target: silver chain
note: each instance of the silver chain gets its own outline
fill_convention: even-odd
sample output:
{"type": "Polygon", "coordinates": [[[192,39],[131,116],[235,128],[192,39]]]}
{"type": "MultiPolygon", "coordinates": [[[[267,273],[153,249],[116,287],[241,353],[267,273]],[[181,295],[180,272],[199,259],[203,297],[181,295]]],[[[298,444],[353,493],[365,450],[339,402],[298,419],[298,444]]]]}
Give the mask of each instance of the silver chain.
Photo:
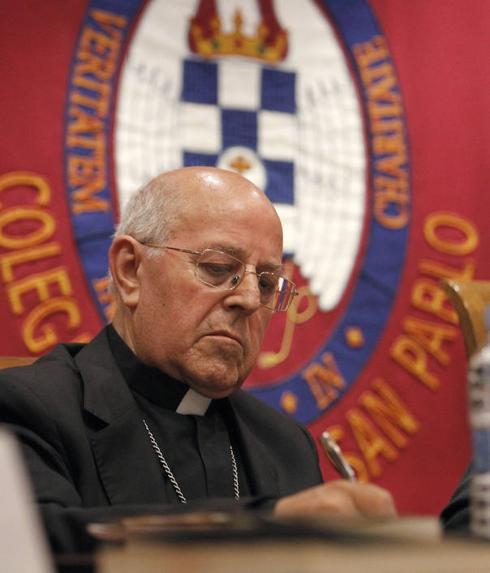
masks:
{"type": "MultiPolygon", "coordinates": [[[[163,469],[165,474],[168,478],[180,502],[181,503],[186,504],[187,500],[182,491],[179,484],[173,474],[158,444],[145,419],[143,419],[143,423],[148,434],[152,446],[163,469]]],[[[235,500],[238,501],[240,497],[238,471],[235,457],[233,449],[230,443],[230,451],[233,480],[233,487],[235,500]]]]}
{"type": "Polygon", "coordinates": [[[238,471],[235,457],[233,449],[231,443],[230,445],[230,451],[232,468],[233,480],[233,487],[235,500],[238,501],[240,497],[239,484],[238,475],[238,471]]]}

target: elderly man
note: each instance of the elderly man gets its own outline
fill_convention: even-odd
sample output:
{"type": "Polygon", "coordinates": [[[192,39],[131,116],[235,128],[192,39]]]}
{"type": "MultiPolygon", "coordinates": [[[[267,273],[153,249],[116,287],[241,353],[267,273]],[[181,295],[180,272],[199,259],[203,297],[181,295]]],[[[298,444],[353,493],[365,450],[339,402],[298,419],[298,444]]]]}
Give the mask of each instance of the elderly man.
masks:
{"type": "Polygon", "coordinates": [[[86,523],[128,515],[174,511],[179,503],[189,508],[214,508],[220,498],[228,499],[229,506],[270,510],[283,517],[302,513],[389,516],[395,513],[391,495],[376,486],[338,481],[322,484],[315,447],[307,431],[293,421],[240,390],[258,355],[266,327],[274,311],[286,310],[294,293],[294,285],[281,274],[282,226],[272,205],[260,190],[238,174],[213,168],[194,167],[176,170],[159,176],[132,197],[122,217],[109,253],[116,305],[114,320],[90,344],[61,345],[29,367],[2,371],[0,383],[0,420],[12,427],[22,442],[38,503],[55,551],[79,551],[91,547],[92,541],[85,531],[86,523]]]}

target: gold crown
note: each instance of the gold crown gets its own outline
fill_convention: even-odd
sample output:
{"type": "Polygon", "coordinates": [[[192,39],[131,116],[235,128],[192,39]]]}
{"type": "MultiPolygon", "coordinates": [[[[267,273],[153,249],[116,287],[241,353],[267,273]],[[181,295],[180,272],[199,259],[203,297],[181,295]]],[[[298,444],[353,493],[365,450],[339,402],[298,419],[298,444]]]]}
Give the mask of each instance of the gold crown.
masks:
{"type": "Polygon", "coordinates": [[[204,26],[196,17],[191,19],[189,34],[189,39],[191,50],[205,58],[211,58],[217,56],[242,56],[254,58],[270,62],[282,61],[286,56],[288,49],[288,36],[286,30],[279,28],[271,39],[270,30],[263,18],[257,27],[255,35],[247,36],[242,32],[243,22],[241,11],[237,9],[234,16],[234,30],[229,33],[222,33],[220,18],[214,14],[207,23],[209,32],[206,36],[204,26]]]}

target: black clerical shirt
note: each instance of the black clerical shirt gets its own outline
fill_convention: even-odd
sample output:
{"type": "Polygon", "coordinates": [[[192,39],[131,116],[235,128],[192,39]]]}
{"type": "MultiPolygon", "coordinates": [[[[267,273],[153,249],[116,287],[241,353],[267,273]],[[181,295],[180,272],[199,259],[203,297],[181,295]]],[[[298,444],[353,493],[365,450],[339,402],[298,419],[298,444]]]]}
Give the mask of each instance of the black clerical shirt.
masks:
{"type": "MultiPolygon", "coordinates": [[[[239,441],[236,435],[232,412],[227,399],[211,400],[208,407],[201,415],[176,413],[189,390],[189,386],[168,376],[157,369],[143,364],[128,347],[111,325],[107,330],[110,349],[141,411],[142,425],[145,419],[186,499],[189,500],[210,497],[234,497],[232,461],[230,451],[230,443],[235,455],[238,471],[240,498],[251,494],[249,480],[240,453],[239,441]]],[[[162,469],[162,487],[165,487],[169,499],[179,503],[178,498],[172,485],[162,469]]],[[[155,464],[160,463],[155,452],[155,464]]]]}

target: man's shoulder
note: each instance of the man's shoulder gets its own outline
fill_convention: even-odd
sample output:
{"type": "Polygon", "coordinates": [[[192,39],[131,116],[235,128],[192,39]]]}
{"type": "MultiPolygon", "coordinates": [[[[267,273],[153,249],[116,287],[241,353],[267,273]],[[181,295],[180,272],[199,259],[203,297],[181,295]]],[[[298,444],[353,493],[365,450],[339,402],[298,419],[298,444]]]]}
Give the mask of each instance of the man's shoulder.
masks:
{"type": "Polygon", "coordinates": [[[68,389],[70,380],[78,381],[77,369],[75,357],[84,345],[80,344],[61,344],[29,365],[7,368],[0,371],[0,396],[14,392],[31,394],[35,393],[38,397],[44,394],[62,397],[68,389]]]}
{"type": "Polygon", "coordinates": [[[276,410],[248,392],[240,390],[229,398],[239,430],[254,446],[264,448],[268,456],[272,455],[275,459],[282,459],[287,464],[293,460],[301,466],[310,468],[311,485],[321,482],[321,477],[318,467],[318,457],[314,441],[308,430],[291,416],[276,410]]]}
{"type": "Polygon", "coordinates": [[[29,365],[5,368],[0,370],[0,377],[18,378],[22,379],[31,377],[35,373],[47,373],[56,369],[77,371],[81,356],[84,362],[92,360],[96,360],[100,357],[105,361],[108,350],[106,327],[99,332],[90,342],[84,343],[62,343],[55,346],[52,350],[38,358],[29,365]]]}
{"type": "Polygon", "coordinates": [[[59,344],[49,352],[39,358],[29,365],[8,368],[0,370],[0,394],[2,389],[12,388],[30,390],[39,395],[43,393],[47,394],[60,393],[60,397],[69,390],[70,384],[77,387],[80,379],[80,357],[89,354],[84,359],[85,363],[96,356],[101,343],[100,339],[103,338],[103,330],[93,341],[86,343],[67,343],[59,344]]]}
{"type": "Polygon", "coordinates": [[[279,427],[293,431],[300,429],[304,430],[305,428],[293,418],[289,415],[281,412],[275,409],[264,402],[247,391],[239,390],[230,397],[230,402],[236,413],[245,418],[249,418],[255,424],[259,422],[271,427],[279,427]]]}
{"type": "Polygon", "coordinates": [[[57,424],[62,424],[74,418],[74,412],[78,412],[83,398],[81,379],[76,367],[74,357],[81,349],[68,345],[60,345],[30,365],[4,369],[0,371],[0,421],[6,424],[11,424],[17,428],[31,428],[38,434],[54,436],[54,429],[57,424]]]}

